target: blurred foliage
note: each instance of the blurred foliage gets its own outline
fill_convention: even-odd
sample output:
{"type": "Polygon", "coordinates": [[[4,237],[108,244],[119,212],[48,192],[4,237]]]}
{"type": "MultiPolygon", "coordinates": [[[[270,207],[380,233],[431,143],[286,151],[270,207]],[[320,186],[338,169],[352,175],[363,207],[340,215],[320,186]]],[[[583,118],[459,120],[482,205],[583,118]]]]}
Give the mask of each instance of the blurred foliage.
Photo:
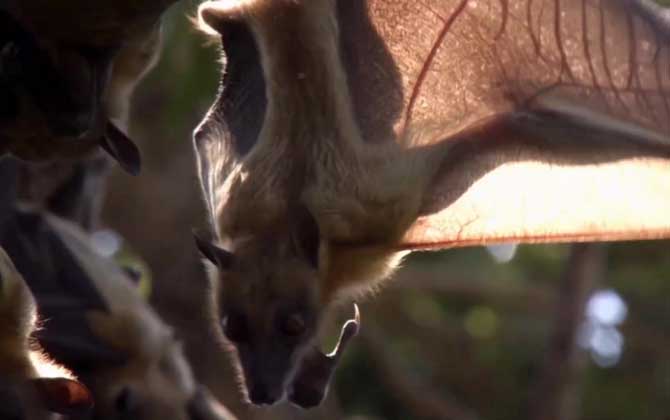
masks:
{"type": "MultiPolygon", "coordinates": [[[[396,420],[440,418],[416,402],[423,398],[434,398],[436,407],[459,406],[473,418],[496,420],[526,419],[555,317],[558,288],[565,265],[568,246],[521,246],[512,262],[498,265],[484,249],[462,249],[414,255],[396,280],[362,306],[363,336],[351,349],[337,375],[337,382],[325,407],[305,413],[286,407],[269,410],[252,410],[242,404],[228,359],[210,332],[204,312],[205,281],[190,240],[191,227],[205,224],[189,134],[215,98],[218,80],[218,46],[196,32],[185,16],[194,10],[195,2],[182,2],[170,11],[165,26],[166,41],[160,65],[138,89],[133,112],[132,133],[140,142],[145,158],[145,172],[136,180],[119,173],[114,175],[105,212],[106,223],[119,230],[148,262],[153,271],[154,301],[161,312],[181,331],[198,375],[243,419],[379,419],[396,420]],[[394,383],[392,372],[400,372],[394,383]]],[[[592,420],[666,420],[670,412],[670,242],[613,243],[610,247],[605,287],[617,289],[629,307],[629,316],[621,328],[625,338],[623,357],[615,367],[602,368],[586,360],[576,392],[583,396],[578,418],[592,420]]]]}

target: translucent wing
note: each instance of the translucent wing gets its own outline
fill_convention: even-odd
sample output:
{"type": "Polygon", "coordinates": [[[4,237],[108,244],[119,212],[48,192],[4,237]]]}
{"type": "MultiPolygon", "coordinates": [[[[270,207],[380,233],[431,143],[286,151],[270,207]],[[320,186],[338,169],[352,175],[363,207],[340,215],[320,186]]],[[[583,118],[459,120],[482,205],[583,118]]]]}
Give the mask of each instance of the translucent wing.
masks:
{"type": "Polygon", "coordinates": [[[422,214],[400,243],[400,248],[432,248],[511,241],[528,242],[642,239],[670,237],[670,30],[631,0],[370,0],[341,2],[339,10],[343,53],[358,122],[364,137],[373,143],[391,137],[409,147],[443,147],[447,141],[453,147],[433,180],[423,204],[422,214]]]}

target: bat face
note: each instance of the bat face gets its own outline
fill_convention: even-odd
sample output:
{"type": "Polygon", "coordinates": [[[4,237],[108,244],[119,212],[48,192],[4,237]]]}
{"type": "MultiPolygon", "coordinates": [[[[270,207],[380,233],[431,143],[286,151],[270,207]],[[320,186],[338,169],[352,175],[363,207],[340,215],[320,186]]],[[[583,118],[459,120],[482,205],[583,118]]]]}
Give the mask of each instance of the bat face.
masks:
{"type": "MultiPolygon", "coordinates": [[[[47,216],[43,230],[59,238],[53,253],[59,252],[71,260],[72,265],[83,271],[78,287],[82,289],[92,289],[97,299],[103,301],[105,308],[90,309],[81,314],[91,336],[78,337],[82,332],[57,321],[65,315],[61,309],[53,313],[54,322],[49,336],[41,338],[48,349],[48,344],[58,340],[59,335],[70,334],[69,340],[59,346],[61,354],[72,353],[73,369],[90,388],[97,402],[93,412],[94,418],[104,420],[126,419],[153,420],[172,418],[179,420],[191,420],[190,407],[197,393],[197,388],[193,374],[184,354],[181,343],[176,339],[173,331],[158,316],[141,296],[135,285],[117,264],[98,255],[89,242],[89,238],[76,225],[55,217],[47,216]],[[118,360],[105,360],[102,355],[110,353],[123,356],[118,360]],[[77,346],[78,341],[84,344],[77,346]]],[[[50,293],[46,292],[38,297],[47,305],[57,294],[52,288],[50,293]]],[[[70,300],[76,303],[78,293],[70,288],[70,300]]],[[[55,273],[51,279],[51,284],[64,280],[55,273]]],[[[75,278],[71,275],[65,281],[75,278]]],[[[39,243],[41,238],[33,238],[39,243]]]]}
{"type": "Polygon", "coordinates": [[[159,420],[168,418],[178,420],[234,420],[234,418],[204,387],[196,385],[190,368],[179,343],[171,339],[164,341],[162,357],[157,358],[155,353],[142,357],[137,357],[122,367],[102,367],[82,374],[82,378],[90,387],[91,393],[95,396],[96,404],[91,418],[101,420],[159,420]]]}
{"type": "Polygon", "coordinates": [[[314,282],[315,277],[313,272],[301,272],[300,265],[290,261],[283,261],[281,265],[289,269],[295,269],[289,274],[275,271],[250,273],[243,270],[236,273],[222,274],[223,293],[220,316],[223,334],[234,345],[239,361],[239,367],[245,382],[249,400],[255,404],[271,404],[283,398],[288,384],[296,368],[315,338],[320,313],[317,296],[309,286],[314,282]],[[240,288],[231,287],[227,294],[225,286],[235,282],[245,282],[240,288]],[[280,283],[290,277],[289,291],[280,283]],[[258,282],[263,282],[260,288],[258,282]]]}
{"type": "Polygon", "coordinates": [[[199,246],[205,256],[216,264],[214,279],[215,289],[220,291],[214,302],[214,312],[226,340],[234,348],[238,361],[236,365],[245,383],[249,401],[255,404],[272,404],[282,399],[297,366],[314,341],[321,315],[315,267],[281,253],[281,247],[269,246],[257,247],[255,241],[237,247],[234,255],[228,260],[222,255],[223,251],[200,240],[199,246]]]}
{"type": "Polygon", "coordinates": [[[196,391],[192,373],[183,353],[181,346],[170,334],[159,337],[145,325],[134,324],[127,318],[121,319],[101,313],[93,313],[89,318],[94,333],[105,343],[126,356],[126,360],[120,364],[100,363],[89,368],[81,368],[78,372],[81,378],[90,388],[97,402],[93,412],[94,418],[104,420],[123,419],[156,420],[167,417],[182,420],[189,420],[188,406],[196,391]],[[137,338],[136,333],[143,333],[153,345],[149,345],[137,338]]]}
{"type": "Polygon", "coordinates": [[[156,362],[154,354],[149,361],[135,360],[121,367],[101,368],[81,376],[87,382],[96,398],[95,419],[123,419],[154,420],[165,418],[173,418],[179,420],[190,420],[188,406],[195,392],[192,375],[180,348],[174,346],[175,343],[166,343],[165,355],[156,362]]]}
{"type": "Polygon", "coordinates": [[[259,248],[253,240],[237,246],[234,255],[196,236],[196,243],[201,253],[213,266],[210,272],[213,285],[212,308],[217,325],[236,360],[235,366],[244,382],[247,400],[256,405],[269,405],[288,397],[291,402],[302,407],[312,407],[319,404],[325,396],[334,370],[349,341],[358,332],[359,316],[344,325],[336,350],[327,356],[322,353],[317,344],[317,335],[323,312],[322,297],[319,288],[315,260],[305,265],[305,260],[276,253],[285,248],[272,241],[266,241],[259,248]]]}

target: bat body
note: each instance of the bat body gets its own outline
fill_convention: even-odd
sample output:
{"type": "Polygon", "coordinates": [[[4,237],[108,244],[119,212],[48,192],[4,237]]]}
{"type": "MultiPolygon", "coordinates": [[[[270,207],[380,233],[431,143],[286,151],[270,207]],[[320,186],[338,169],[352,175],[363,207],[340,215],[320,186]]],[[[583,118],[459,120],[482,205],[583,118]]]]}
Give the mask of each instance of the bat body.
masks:
{"type": "Polygon", "coordinates": [[[69,371],[53,362],[32,342],[37,318],[35,302],[22,277],[4,250],[0,248],[0,395],[1,399],[0,416],[4,419],[31,420],[53,420],[62,418],[55,413],[68,414],[85,413],[92,405],[91,395],[84,386],[73,379],[69,371]]]}
{"type": "Polygon", "coordinates": [[[130,32],[121,31],[116,40],[96,41],[96,33],[82,34],[77,43],[63,36],[73,31],[61,21],[60,33],[51,25],[59,11],[49,10],[49,5],[39,5],[35,2],[10,3],[0,9],[0,64],[0,94],[3,104],[0,114],[0,152],[9,153],[26,160],[38,161],[89,156],[101,146],[130,173],[138,173],[140,166],[140,156],[136,146],[125,136],[130,95],[135,86],[157,61],[161,44],[160,13],[153,14],[153,23],[130,32]],[[44,16],[49,16],[51,23],[43,21],[44,16]]]}
{"type": "Polygon", "coordinates": [[[661,238],[670,236],[670,111],[668,30],[640,14],[636,3],[624,0],[594,1],[456,0],[419,2],[380,0],[358,1],[207,1],[198,11],[205,30],[220,36],[225,54],[221,94],[194,135],[200,178],[216,239],[196,238],[201,253],[214,265],[215,303],[225,336],[234,344],[252,403],[271,404],[288,392],[290,400],[305,407],[320,403],[334,364],[315,363],[314,339],[325,309],[336,300],[357,295],[389,277],[408,251],[511,241],[536,242],[661,238]]]}
{"type": "Polygon", "coordinates": [[[90,389],[96,404],[91,416],[97,419],[112,419],[125,418],[155,420],[166,418],[189,420],[234,418],[196,382],[181,347],[173,332],[143,299],[125,271],[114,262],[97,254],[84,231],[74,224],[42,211],[17,203],[12,191],[12,175],[16,175],[16,166],[3,165],[1,179],[8,188],[3,193],[0,214],[0,242],[23,273],[45,320],[35,335],[39,342],[55,359],[69,367],[90,389]]]}

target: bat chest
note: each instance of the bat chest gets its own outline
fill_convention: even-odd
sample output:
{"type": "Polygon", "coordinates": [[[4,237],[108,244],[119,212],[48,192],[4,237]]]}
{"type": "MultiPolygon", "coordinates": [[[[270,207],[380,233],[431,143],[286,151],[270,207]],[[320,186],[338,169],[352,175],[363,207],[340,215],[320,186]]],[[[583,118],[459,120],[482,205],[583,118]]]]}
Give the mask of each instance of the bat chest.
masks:
{"type": "Polygon", "coordinates": [[[401,155],[389,160],[385,155],[385,146],[379,146],[372,150],[360,149],[354,154],[342,151],[337,158],[322,160],[311,168],[313,174],[306,183],[301,195],[301,201],[317,221],[322,238],[334,243],[366,245],[380,244],[392,241],[401,235],[417,214],[423,188],[419,180],[421,176],[413,168],[397,161],[403,159],[401,155]]]}

